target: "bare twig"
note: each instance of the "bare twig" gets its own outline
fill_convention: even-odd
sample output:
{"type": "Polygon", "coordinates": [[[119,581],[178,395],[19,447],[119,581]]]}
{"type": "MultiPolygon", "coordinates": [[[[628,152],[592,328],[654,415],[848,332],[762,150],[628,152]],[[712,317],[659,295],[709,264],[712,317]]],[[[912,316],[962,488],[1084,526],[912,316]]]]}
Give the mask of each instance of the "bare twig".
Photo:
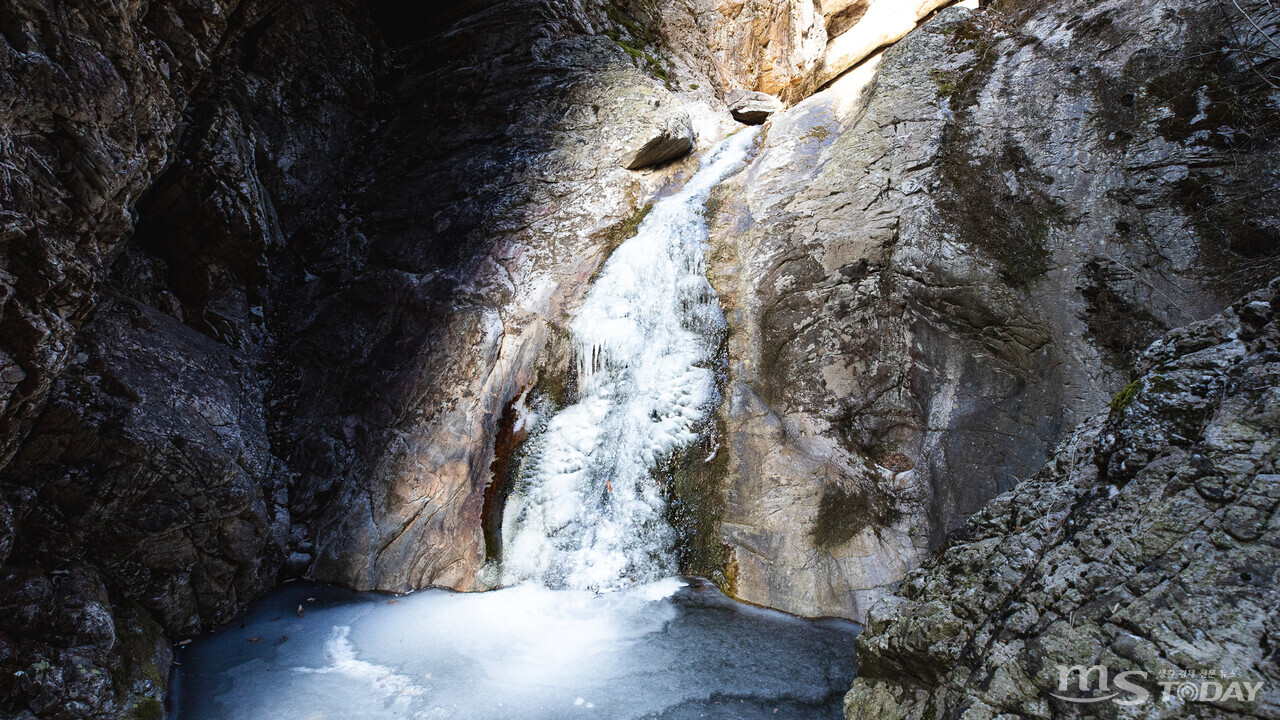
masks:
{"type": "Polygon", "coordinates": [[[1229,0],[1232,4],[1245,18],[1266,41],[1278,49],[1280,49],[1280,44],[1261,28],[1247,12],[1238,4],[1237,0],[1229,0]]]}

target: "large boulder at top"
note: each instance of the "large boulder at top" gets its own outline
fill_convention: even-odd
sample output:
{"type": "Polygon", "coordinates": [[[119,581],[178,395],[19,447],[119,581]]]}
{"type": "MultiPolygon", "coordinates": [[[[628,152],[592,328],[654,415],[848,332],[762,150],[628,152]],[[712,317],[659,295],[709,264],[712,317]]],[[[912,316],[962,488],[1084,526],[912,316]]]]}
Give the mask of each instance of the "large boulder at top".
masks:
{"type": "Polygon", "coordinates": [[[677,111],[662,117],[652,124],[646,140],[635,150],[628,150],[624,156],[623,165],[629,171],[657,165],[682,157],[692,150],[696,141],[696,136],[691,118],[687,112],[677,111]]]}
{"type": "Polygon", "coordinates": [[[783,110],[784,106],[780,100],[766,93],[755,91],[735,90],[730,92],[727,98],[729,109],[734,119],[745,124],[761,124],[773,113],[783,110]]]}

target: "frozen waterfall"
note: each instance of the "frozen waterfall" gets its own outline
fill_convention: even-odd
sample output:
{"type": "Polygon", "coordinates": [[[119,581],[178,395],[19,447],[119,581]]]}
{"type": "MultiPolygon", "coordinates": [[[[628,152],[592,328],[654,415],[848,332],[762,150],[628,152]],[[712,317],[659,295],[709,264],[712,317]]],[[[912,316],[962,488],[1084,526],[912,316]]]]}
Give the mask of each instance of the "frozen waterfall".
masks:
{"type": "Polygon", "coordinates": [[[579,381],[579,401],[555,414],[531,441],[530,461],[513,489],[504,514],[502,581],[507,584],[533,579],[554,587],[602,590],[665,577],[676,572],[673,549],[675,534],[667,521],[664,494],[653,471],[661,460],[697,438],[699,425],[713,412],[718,396],[712,362],[723,333],[724,319],[705,273],[706,238],[705,204],[711,189],[743,164],[756,131],[743,130],[712,148],[696,175],[678,192],[655,203],[633,237],[622,244],[607,261],[571,324],[579,381]]]}

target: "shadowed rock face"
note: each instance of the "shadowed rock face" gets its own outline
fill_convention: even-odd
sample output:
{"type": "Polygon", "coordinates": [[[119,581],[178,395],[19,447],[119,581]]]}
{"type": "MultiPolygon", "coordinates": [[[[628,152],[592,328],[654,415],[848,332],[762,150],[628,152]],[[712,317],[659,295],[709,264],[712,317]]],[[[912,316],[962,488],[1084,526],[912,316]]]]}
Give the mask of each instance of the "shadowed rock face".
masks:
{"type": "Polygon", "coordinates": [[[279,393],[272,321],[287,297],[289,280],[296,272],[286,240],[305,227],[325,227],[327,208],[314,209],[344,181],[376,105],[374,79],[383,65],[371,27],[353,3],[153,3],[141,17],[136,8],[17,3],[4,8],[6,130],[3,208],[15,234],[7,242],[4,350],[26,373],[10,394],[4,442],[15,452],[0,476],[4,502],[0,581],[5,610],[0,625],[0,713],[32,712],[41,717],[157,717],[167,680],[171,640],[222,623],[278,581],[277,570],[291,549],[306,541],[304,529],[290,522],[289,493],[292,478],[273,433],[273,406],[279,393]]]}
{"type": "Polygon", "coordinates": [[[858,640],[859,678],[845,700],[846,717],[861,720],[949,716],[962,711],[972,719],[1051,714],[1056,717],[1128,717],[1132,709],[1109,702],[1081,706],[1052,696],[1090,697],[1060,686],[1059,665],[1107,666],[1110,676],[1133,669],[1145,674],[1128,677],[1153,695],[1139,707],[1145,717],[1273,717],[1280,702],[1277,662],[1277,508],[1280,492],[1276,463],[1280,424],[1279,283],[1236,302],[1223,314],[1166,334],[1139,359],[1138,378],[1115,397],[1109,409],[1085,422],[1038,473],[981,509],[937,557],[907,577],[899,593],[873,608],[867,630],[858,640]],[[1165,698],[1159,681],[1182,683],[1205,676],[1261,684],[1253,701],[1165,698]]]}
{"type": "Polygon", "coordinates": [[[211,56],[259,10],[258,3],[229,1],[208,3],[158,2],[144,18],[126,4],[104,8],[88,3],[7,2],[4,14],[0,58],[5,70],[0,92],[6,99],[0,120],[0,233],[6,248],[0,266],[0,320],[4,341],[0,351],[0,461],[6,461],[47,397],[55,377],[70,362],[72,335],[92,308],[94,284],[102,280],[121,239],[131,229],[130,207],[163,167],[191,93],[207,75],[211,56]]]}

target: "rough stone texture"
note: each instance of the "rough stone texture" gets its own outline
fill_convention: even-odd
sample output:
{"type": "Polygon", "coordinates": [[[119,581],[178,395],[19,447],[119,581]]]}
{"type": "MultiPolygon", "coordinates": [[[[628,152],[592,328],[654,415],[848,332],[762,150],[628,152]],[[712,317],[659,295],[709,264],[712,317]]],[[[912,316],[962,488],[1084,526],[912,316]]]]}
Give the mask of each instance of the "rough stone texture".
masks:
{"type": "Polygon", "coordinates": [[[26,379],[15,388],[2,439],[16,453],[0,474],[4,498],[0,521],[0,596],[5,604],[0,633],[0,714],[65,718],[159,717],[171,657],[170,640],[218,625],[274,584],[288,546],[306,542],[301,526],[290,525],[289,474],[271,437],[273,291],[293,270],[282,238],[307,222],[316,198],[330,193],[356,149],[353,128],[365,132],[378,58],[357,5],[343,2],[226,4],[177,2],[140,7],[113,5],[0,8],[8,57],[1,90],[8,109],[3,208],[19,234],[8,238],[4,260],[15,283],[4,308],[4,351],[21,362],[26,379]],[[40,334],[21,323],[45,322],[40,334]]]}
{"type": "MultiPolygon", "coordinates": [[[[625,151],[622,166],[629,170],[636,170],[665,163],[687,155],[694,147],[697,139],[693,124],[688,112],[679,107],[660,120],[652,121],[653,133],[638,149],[625,151]]],[[[668,100],[668,105],[675,105],[676,101],[668,100]]],[[[663,102],[658,98],[657,103],[663,102]]]]}
{"type": "MultiPolygon", "coordinates": [[[[796,98],[804,97],[835,79],[882,48],[892,45],[917,27],[918,23],[939,9],[952,4],[954,0],[903,0],[891,1],[869,2],[854,24],[838,36],[833,36],[809,78],[793,91],[796,98]]],[[[827,26],[833,26],[830,18],[827,26]]]]}
{"type": "Polygon", "coordinates": [[[1280,655],[1276,651],[1280,589],[1275,580],[1280,554],[1280,475],[1277,466],[1280,451],[1280,279],[1216,317],[1166,334],[1140,358],[1138,379],[1116,396],[1110,409],[1082,425],[1040,472],[986,505],[935,559],[907,577],[899,594],[872,609],[870,623],[858,642],[859,677],[844,703],[849,719],[1045,717],[1239,718],[1280,716],[1280,655]],[[1128,677],[1153,694],[1144,704],[1076,704],[1053,698],[1099,696],[1096,674],[1089,694],[1060,686],[1059,665],[1106,665],[1110,677],[1131,669],[1148,675],[1128,677]],[[1205,675],[1217,682],[1262,682],[1254,702],[1166,697],[1159,681],[1198,684],[1205,675]]]}
{"type": "Polygon", "coordinates": [[[740,87],[777,96],[802,81],[812,69],[826,47],[827,37],[823,17],[811,0],[789,0],[782,2],[767,0],[724,1],[698,0],[682,12],[673,7],[663,12],[664,26],[669,34],[678,37],[681,29],[674,26],[678,23],[685,24],[689,31],[701,31],[703,37],[689,45],[710,53],[713,65],[721,75],[724,89],[740,87]]]}
{"type": "Polygon", "coordinates": [[[289,526],[282,466],[270,455],[262,415],[262,389],[245,369],[245,359],[155,310],[121,299],[99,309],[94,320],[77,338],[77,354],[57,385],[31,436],[6,472],[6,485],[15,488],[20,526],[11,565],[4,567],[0,596],[17,606],[4,613],[3,631],[18,644],[3,673],[7,702],[22,701],[39,716],[108,717],[161,696],[169,669],[154,640],[138,645],[148,634],[188,635],[234,615],[246,602],[273,585],[289,526]],[[51,583],[55,590],[52,608],[30,594],[51,583]],[[87,579],[68,585],[61,575],[69,570],[87,579]],[[126,615],[147,629],[128,634],[126,615]],[[88,607],[73,619],[58,619],[80,605],[88,607]],[[120,666],[131,663],[148,668],[136,672],[120,666]]]}
{"type": "Polygon", "coordinates": [[[136,4],[75,2],[55,3],[12,1],[5,4],[0,35],[0,96],[6,99],[0,114],[0,241],[6,246],[0,266],[0,460],[7,460],[71,356],[71,336],[92,308],[93,286],[104,278],[114,249],[132,226],[128,209],[166,162],[181,115],[195,86],[203,79],[220,44],[256,13],[257,3],[161,1],[144,10],[136,4]]]}
{"type": "Polygon", "coordinates": [[[795,104],[876,52],[900,39],[936,10],[957,0],[750,0],[668,0],[658,3],[652,21],[663,36],[663,49],[675,69],[682,90],[712,90],[719,98],[735,88],[757,91],[778,97],[787,104],[795,104]]]}
{"type": "Polygon", "coordinates": [[[771,115],[783,109],[782,103],[774,97],[763,92],[735,90],[730,92],[726,98],[730,112],[735,120],[743,123],[756,125],[761,124],[771,115]]]}
{"type": "MultiPolygon", "coordinates": [[[[965,517],[1039,468],[1067,431],[1101,407],[1129,380],[1134,356],[1163,330],[1207,316],[1276,273],[1276,195],[1255,190],[1276,185],[1277,162],[1273,92],[1249,67],[1249,54],[1227,51],[1238,42],[1218,4],[1177,2],[1054,3],[1020,9],[946,10],[882,56],[768,122],[758,157],[739,183],[721,193],[710,273],[729,310],[728,472],[722,534],[738,597],[804,614],[838,614],[857,618],[965,517]]],[[[1264,44],[1233,17],[1239,36],[1260,52],[1264,44]]],[[[1246,6],[1261,17],[1266,3],[1246,6]]]]}

